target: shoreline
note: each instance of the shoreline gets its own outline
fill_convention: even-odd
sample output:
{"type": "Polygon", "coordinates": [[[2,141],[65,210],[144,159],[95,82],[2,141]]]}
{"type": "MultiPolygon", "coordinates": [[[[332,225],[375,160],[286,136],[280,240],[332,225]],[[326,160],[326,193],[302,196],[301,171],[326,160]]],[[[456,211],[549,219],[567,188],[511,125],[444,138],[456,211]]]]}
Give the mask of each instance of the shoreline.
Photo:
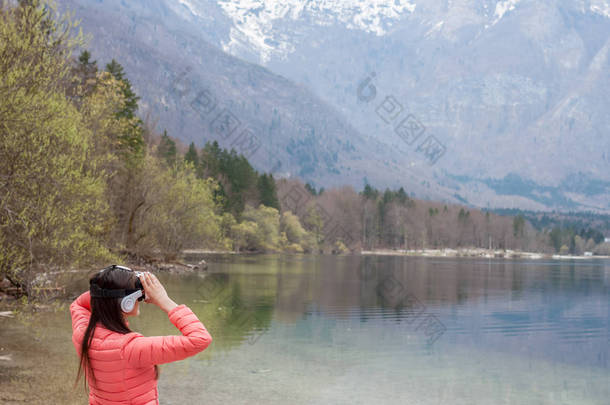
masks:
{"type": "Polygon", "coordinates": [[[523,259],[529,259],[538,260],[542,259],[551,260],[575,260],[598,259],[610,259],[610,256],[596,255],[589,256],[571,255],[564,255],[534,252],[528,252],[506,249],[508,250],[473,248],[468,248],[456,249],[444,248],[442,249],[415,249],[411,250],[401,249],[384,249],[364,250],[360,252],[361,255],[398,256],[429,257],[477,258],[523,259]]]}
{"type": "MultiPolygon", "coordinates": [[[[594,255],[590,256],[578,255],[563,255],[547,253],[533,252],[528,252],[508,249],[504,250],[500,249],[464,248],[457,249],[447,248],[439,249],[381,249],[365,250],[344,254],[329,254],[329,256],[353,255],[374,256],[372,255],[387,256],[439,257],[460,257],[481,258],[528,259],[567,260],[606,259],[610,259],[610,256],[604,255],[594,255]]],[[[278,254],[296,254],[287,252],[249,252],[219,251],[204,249],[189,249],[182,251],[182,255],[249,255],[278,254]]],[[[300,255],[319,255],[311,253],[296,253],[300,255]]]]}

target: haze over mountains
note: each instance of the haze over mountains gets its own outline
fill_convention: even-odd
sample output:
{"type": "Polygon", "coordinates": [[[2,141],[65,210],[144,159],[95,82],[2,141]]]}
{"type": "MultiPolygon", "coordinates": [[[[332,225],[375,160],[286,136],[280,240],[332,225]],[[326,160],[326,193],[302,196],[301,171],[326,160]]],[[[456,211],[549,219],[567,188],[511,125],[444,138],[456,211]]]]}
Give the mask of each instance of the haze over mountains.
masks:
{"type": "Polygon", "coordinates": [[[123,64],[142,99],[142,108],[173,136],[202,145],[213,138],[228,146],[260,145],[249,157],[256,167],[283,176],[297,176],[321,186],[351,184],[360,189],[366,180],[376,187],[402,187],[419,197],[467,203],[482,207],[517,207],[531,209],[589,210],[610,212],[610,4],[606,1],[402,1],[398,0],[336,1],[76,0],[60,2],[77,13],[85,32],[92,33],[91,52],[102,63],[113,57],[123,64]]]}

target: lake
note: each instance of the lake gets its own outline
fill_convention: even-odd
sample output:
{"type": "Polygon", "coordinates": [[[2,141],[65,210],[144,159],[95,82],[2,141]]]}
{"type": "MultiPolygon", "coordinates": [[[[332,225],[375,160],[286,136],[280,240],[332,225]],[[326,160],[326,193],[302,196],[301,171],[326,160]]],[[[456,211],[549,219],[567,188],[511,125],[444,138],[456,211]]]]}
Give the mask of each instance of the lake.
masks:
{"type": "MultiPolygon", "coordinates": [[[[432,258],[390,256],[317,256],[299,255],[219,256],[204,256],[210,265],[207,272],[184,275],[160,274],[160,278],[175,302],[189,304],[215,338],[208,350],[185,361],[161,366],[159,388],[161,404],[608,404],[610,396],[610,260],[537,261],[492,259],[432,258]]],[[[10,320],[0,319],[0,354],[11,353],[14,364],[0,363],[0,403],[27,399],[32,403],[83,403],[82,388],[72,390],[76,365],[66,301],[63,308],[10,320]]],[[[160,310],[144,305],[139,318],[131,320],[131,328],[149,336],[177,332],[160,310]]],[[[86,280],[80,279],[71,283],[70,290],[75,295],[87,286],[86,280]]],[[[186,259],[196,263],[202,257],[191,256],[186,259]]]]}

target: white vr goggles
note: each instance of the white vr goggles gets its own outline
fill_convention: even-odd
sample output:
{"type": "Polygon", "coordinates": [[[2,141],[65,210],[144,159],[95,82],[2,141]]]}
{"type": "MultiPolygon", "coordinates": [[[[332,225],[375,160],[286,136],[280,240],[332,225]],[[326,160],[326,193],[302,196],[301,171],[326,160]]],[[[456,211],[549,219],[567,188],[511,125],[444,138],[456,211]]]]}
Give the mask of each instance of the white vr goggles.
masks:
{"type": "Polygon", "coordinates": [[[116,269],[132,272],[139,278],[136,281],[135,289],[104,289],[92,282],[90,284],[90,291],[91,297],[102,298],[122,298],[120,305],[122,311],[126,313],[130,312],[134,309],[136,301],[141,301],[145,299],[144,289],[139,279],[143,273],[135,271],[127,267],[116,265],[112,265],[101,270],[100,273],[111,270],[116,269]]]}

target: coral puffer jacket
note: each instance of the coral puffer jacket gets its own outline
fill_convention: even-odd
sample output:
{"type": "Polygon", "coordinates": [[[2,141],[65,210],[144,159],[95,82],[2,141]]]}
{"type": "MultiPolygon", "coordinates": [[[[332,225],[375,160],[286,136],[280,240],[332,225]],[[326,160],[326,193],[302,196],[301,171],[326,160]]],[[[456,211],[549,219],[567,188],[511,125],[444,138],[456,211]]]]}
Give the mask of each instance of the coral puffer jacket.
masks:
{"type": "MultiPolygon", "coordinates": [[[[157,380],[155,378],[155,365],[181,360],[204,350],[212,341],[212,337],[194,313],[186,305],[180,305],[168,313],[169,319],[181,332],[183,336],[167,336],[145,337],[135,332],[124,334],[111,331],[98,324],[89,350],[89,356],[95,379],[94,387],[89,380],[89,403],[97,405],[123,404],[142,405],[158,404],[157,380]]],[[[73,331],[73,342],[79,356],[85,331],[88,325],[91,312],[89,292],[84,292],[70,306],[73,331]]]]}

